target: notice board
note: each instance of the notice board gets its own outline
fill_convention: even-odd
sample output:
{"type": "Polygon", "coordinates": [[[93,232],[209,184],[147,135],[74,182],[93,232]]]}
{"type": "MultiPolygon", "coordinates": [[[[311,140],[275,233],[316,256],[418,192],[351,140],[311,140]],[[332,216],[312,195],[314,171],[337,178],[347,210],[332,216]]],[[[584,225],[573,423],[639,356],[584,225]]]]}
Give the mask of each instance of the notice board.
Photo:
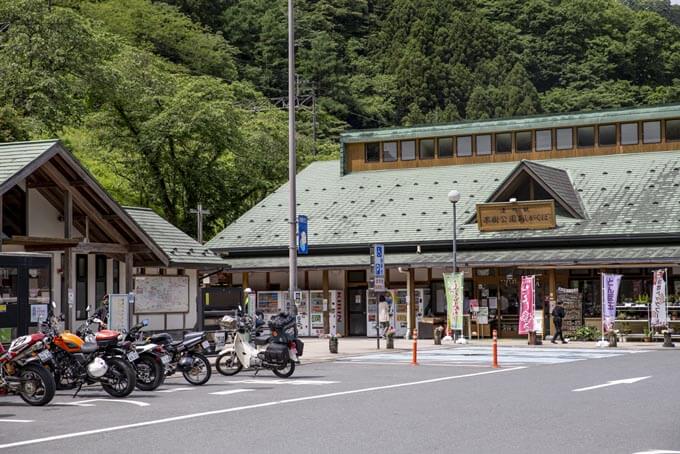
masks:
{"type": "Polygon", "coordinates": [[[189,276],[165,276],[137,276],[134,278],[135,310],[135,314],[172,313],[185,313],[189,312],[189,276]]]}
{"type": "Polygon", "coordinates": [[[558,287],[557,292],[557,301],[562,303],[565,313],[565,317],[563,321],[563,333],[567,336],[573,336],[576,330],[583,326],[581,294],[577,289],[570,289],[558,287]]]}

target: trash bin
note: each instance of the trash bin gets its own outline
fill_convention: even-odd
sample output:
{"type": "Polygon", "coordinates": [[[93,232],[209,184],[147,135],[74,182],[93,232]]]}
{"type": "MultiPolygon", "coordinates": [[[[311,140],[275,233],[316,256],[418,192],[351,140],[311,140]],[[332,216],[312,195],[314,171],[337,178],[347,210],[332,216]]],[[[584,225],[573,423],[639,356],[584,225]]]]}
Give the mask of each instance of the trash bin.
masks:
{"type": "Polygon", "coordinates": [[[329,349],[330,353],[338,354],[338,338],[336,337],[331,337],[329,340],[329,349]]]}
{"type": "Polygon", "coordinates": [[[433,334],[434,344],[437,345],[441,345],[442,335],[444,330],[440,325],[433,330],[433,334]]]}

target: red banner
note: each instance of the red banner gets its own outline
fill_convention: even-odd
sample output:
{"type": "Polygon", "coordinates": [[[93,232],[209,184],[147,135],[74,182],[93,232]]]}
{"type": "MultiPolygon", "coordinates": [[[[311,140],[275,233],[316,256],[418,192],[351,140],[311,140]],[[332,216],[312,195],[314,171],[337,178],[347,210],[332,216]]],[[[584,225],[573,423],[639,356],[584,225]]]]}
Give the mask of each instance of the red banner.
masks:
{"type": "Polygon", "coordinates": [[[521,283],[520,313],[518,333],[522,336],[534,331],[535,294],[535,276],[523,276],[521,283]]]}

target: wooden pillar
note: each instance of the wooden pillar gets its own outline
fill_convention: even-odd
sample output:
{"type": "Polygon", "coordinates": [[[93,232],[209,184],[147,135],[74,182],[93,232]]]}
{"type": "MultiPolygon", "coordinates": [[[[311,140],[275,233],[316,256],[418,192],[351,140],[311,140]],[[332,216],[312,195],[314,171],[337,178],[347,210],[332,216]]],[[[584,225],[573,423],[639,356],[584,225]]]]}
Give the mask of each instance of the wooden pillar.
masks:
{"type": "Polygon", "coordinates": [[[64,207],[63,211],[64,225],[64,236],[67,240],[73,238],[73,207],[72,194],[70,190],[64,190],[64,207]]]}
{"type": "Polygon", "coordinates": [[[4,195],[0,194],[0,253],[2,250],[2,246],[3,226],[3,196],[4,195]]]}
{"type": "Polygon", "coordinates": [[[242,287],[244,290],[249,287],[250,287],[249,282],[249,274],[248,272],[244,272],[243,274],[242,272],[242,287]]]}
{"type": "Polygon", "coordinates": [[[407,292],[408,296],[407,317],[407,334],[406,338],[412,338],[413,330],[417,328],[416,317],[416,312],[417,303],[415,295],[415,270],[409,266],[407,278],[407,292]]]}
{"type": "MultiPolygon", "coordinates": [[[[125,293],[128,294],[133,292],[134,277],[133,264],[133,253],[125,253],[125,293]]],[[[132,326],[132,322],[134,309],[134,304],[129,308],[128,319],[129,326],[132,326]]]]}
{"type": "Polygon", "coordinates": [[[556,273],[555,269],[548,270],[549,292],[549,301],[548,308],[545,308],[548,312],[550,330],[550,334],[553,335],[555,331],[555,329],[551,312],[554,305],[556,301],[557,296],[557,292],[556,273]]]}
{"type": "Polygon", "coordinates": [[[322,285],[324,305],[323,309],[323,318],[324,334],[329,334],[330,332],[329,310],[331,306],[330,295],[329,274],[329,270],[322,270],[322,285]]]}

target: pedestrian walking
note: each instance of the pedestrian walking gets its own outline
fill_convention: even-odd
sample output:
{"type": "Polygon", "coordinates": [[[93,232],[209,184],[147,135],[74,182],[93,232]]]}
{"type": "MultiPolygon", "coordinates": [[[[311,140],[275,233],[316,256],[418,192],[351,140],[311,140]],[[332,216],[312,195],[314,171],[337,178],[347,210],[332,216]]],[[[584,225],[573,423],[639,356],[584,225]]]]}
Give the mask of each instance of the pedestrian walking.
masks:
{"type": "Polygon", "coordinates": [[[385,295],[380,295],[379,299],[378,312],[380,328],[381,336],[385,337],[387,330],[389,327],[389,323],[390,319],[389,314],[389,306],[385,299],[385,295]]]}
{"type": "Polygon", "coordinates": [[[565,311],[562,306],[562,302],[558,301],[555,307],[552,312],[553,321],[555,326],[555,332],[552,338],[551,342],[555,344],[557,343],[556,340],[559,337],[564,345],[567,343],[563,336],[562,330],[562,326],[563,320],[565,316],[565,311]]]}

